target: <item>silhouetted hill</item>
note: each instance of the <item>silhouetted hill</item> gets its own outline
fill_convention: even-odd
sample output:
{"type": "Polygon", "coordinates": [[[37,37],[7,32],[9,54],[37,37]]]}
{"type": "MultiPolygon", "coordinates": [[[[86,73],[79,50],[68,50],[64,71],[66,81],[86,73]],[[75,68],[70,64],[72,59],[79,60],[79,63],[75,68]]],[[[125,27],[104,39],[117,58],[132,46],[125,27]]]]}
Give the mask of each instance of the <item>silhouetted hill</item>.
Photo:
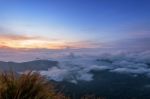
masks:
{"type": "Polygon", "coordinates": [[[93,71],[94,76],[94,80],[89,82],[85,81],[78,81],[78,83],[76,84],[70,83],[65,81],[57,83],[58,82],[54,82],[58,84],[58,90],[59,88],[62,89],[62,87],[67,96],[68,95],[73,98],[74,96],[74,99],[78,99],[82,96],[87,95],[94,95],[100,97],[98,96],[104,97],[107,99],[150,99],[150,93],[149,95],[150,89],[150,79],[144,75],[141,75],[143,74],[137,76],[133,75],[133,76],[125,74],[121,74],[110,72],[106,71],[93,71]]]}
{"type": "Polygon", "coordinates": [[[17,71],[33,70],[46,70],[51,67],[53,66],[57,66],[58,62],[54,61],[46,60],[36,60],[34,61],[24,62],[20,63],[12,62],[6,62],[0,61],[0,70],[5,71],[12,69],[12,70],[17,71]]]}

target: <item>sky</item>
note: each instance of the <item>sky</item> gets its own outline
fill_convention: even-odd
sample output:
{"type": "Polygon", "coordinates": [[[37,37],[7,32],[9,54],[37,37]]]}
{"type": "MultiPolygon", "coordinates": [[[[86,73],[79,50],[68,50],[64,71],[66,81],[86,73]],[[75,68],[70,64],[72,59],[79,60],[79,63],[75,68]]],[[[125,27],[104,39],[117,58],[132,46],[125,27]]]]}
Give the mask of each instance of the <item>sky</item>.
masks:
{"type": "Polygon", "coordinates": [[[136,46],[145,47],[149,46],[150,42],[150,0],[0,0],[0,48],[45,48],[52,49],[75,48],[94,48],[111,47],[115,45],[120,46],[124,44],[128,46],[136,46]]]}

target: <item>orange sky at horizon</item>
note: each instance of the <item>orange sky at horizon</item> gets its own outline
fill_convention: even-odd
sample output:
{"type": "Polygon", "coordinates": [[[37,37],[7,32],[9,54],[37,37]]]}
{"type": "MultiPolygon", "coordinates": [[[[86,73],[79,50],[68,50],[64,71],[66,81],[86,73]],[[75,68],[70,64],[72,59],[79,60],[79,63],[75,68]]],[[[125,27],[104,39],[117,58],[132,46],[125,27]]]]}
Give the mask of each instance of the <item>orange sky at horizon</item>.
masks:
{"type": "Polygon", "coordinates": [[[44,40],[43,38],[37,37],[24,36],[20,35],[1,35],[0,38],[0,48],[13,48],[17,49],[28,48],[26,49],[30,48],[29,49],[35,48],[39,48],[54,49],[60,49],[64,47],[64,42],[55,41],[51,41],[46,39],[44,40]]]}
{"type": "Polygon", "coordinates": [[[41,48],[48,49],[60,49],[69,48],[67,47],[72,48],[82,48],[91,47],[90,43],[89,45],[88,42],[73,42],[75,41],[68,42],[64,40],[57,40],[53,39],[53,41],[51,38],[51,40],[47,38],[39,37],[26,36],[22,35],[0,35],[0,48],[7,48],[22,49],[43,49],[41,48]]]}

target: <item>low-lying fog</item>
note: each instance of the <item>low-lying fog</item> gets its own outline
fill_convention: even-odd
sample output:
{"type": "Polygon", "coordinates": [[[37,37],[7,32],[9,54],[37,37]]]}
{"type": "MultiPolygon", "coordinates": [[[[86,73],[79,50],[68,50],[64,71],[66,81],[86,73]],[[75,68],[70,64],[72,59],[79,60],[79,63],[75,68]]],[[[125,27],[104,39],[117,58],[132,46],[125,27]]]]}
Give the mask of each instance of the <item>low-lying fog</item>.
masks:
{"type": "Polygon", "coordinates": [[[68,49],[64,50],[45,50],[27,51],[17,52],[17,51],[13,53],[9,51],[8,52],[4,51],[0,52],[1,55],[0,60],[5,61],[7,60],[12,61],[19,62],[44,59],[47,60],[57,61],[59,63],[58,66],[54,66],[50,68],[47,68],[47,70],[40,70],[36,72],[38,72],[42,75],[47,77],[48,79],[56,81],[64,81],[62,80],[68,81],[73,83],[77,83],[79,81],[92,81],[94,74],[90,71],[104,71],[120,73],[128,74],[135,77],[139,75],[139,74],[143,74],[147,76],[148,77],[150,77],[150,51],[146,50],[136,51],[115,50],[101,49],[80,49],[73,50],[68,49]]]}

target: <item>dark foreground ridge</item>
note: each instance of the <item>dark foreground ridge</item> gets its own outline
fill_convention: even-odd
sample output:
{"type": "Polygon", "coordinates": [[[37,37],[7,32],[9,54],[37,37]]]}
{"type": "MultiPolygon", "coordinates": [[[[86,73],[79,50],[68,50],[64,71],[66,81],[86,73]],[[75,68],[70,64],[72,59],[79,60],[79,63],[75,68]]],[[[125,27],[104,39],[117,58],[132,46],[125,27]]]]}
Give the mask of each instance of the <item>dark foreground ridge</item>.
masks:
{"type": "MultiPolygon", "coordinates": [[[[94,71],[95,70],[91,71],[90,71],[94,76],[92,81],[78,81],[78,83],[72,83],[64,80],[62,81],[57,82],[55,81],[49,80],[48,83],[54,83],[56,86],[56,92],[57,92],[61,91],[65,96],[69,96],[72,99],[79,99],[87,94],[86,99],[93,99],[92,96],[99,97],[101,97],[98,99],[150,99],[150,93],[149,95],[150,89],[150,78],[146,75],[142,74],[134,75],[136,74],[130,75],[122,73],[109,72],[108,70],[94,71]]],[[[0,68],[3,72],[4,70],[8,70],[11,68],[8,66],[14,67],[12,68],[16,71],[15,72],[27,70],[46,70],[51,67],[53,66],[57,66],[59,62],[47,60],[37,60],[35,61],[25,62],[21,63],[7,62],[0,62],[0,68]]],[[[3,88],[3,86],[4,81],[2,84],[0,84],[3,88]]],[[[12,98],[8,98],[6,99],[10,99],[12,98]]]]}
{"type": "Polygon", "coordinates": [[[110,72],[105,71],[101,71],[99,72],[93,72],[95,76],[94,75],[94,80],[89,82],[84,81],[80,81],[76,84],[65,82],[67,81],[59,82],[58,84],[60,88],[64,88],[64,92],[68,95],[68,94],[72,96],[70,97],[76,97],[77,99],[82,96],[86,94],[87,95],[94,95],[98,97],[100,96],[106,99],[150,99],[150,79],[144,75],[133,76],[125,74],[121,74],[110,72]]]}

